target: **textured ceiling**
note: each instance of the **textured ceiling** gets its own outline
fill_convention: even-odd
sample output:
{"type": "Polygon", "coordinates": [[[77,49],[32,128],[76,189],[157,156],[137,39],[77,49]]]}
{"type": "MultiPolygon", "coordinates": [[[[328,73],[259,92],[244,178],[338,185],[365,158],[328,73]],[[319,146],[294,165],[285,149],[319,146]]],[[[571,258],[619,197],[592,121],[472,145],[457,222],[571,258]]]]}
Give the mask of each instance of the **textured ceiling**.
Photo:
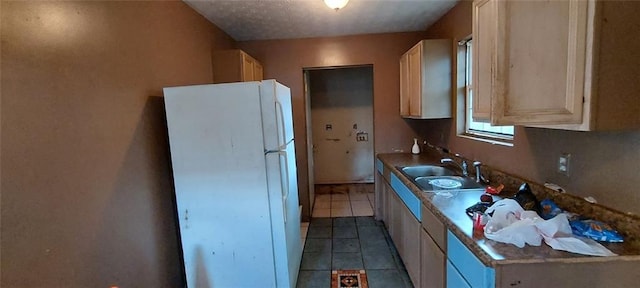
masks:
{"type": "Polygon", "coordinates": [[[328,8],[322,0],[183,0],[190,6],[238,41],[276,39],[308,38],[315,37],[395,32],[422,31],[442,16],[456,4],[458,0],[350,0],[347,6],[337,11],[328,8]]]}

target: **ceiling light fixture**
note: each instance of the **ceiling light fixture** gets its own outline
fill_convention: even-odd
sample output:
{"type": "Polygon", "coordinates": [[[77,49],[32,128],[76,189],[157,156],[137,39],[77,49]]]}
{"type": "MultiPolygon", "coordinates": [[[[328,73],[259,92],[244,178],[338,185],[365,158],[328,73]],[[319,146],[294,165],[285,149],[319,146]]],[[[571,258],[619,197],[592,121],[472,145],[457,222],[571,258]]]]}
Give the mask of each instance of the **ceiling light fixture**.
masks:
{"type": "Polygon", "coordinates": [[[349,0],[324,0],[325,3],[328,7],[337,11],[342,8],[345,7],[349,0]]]}

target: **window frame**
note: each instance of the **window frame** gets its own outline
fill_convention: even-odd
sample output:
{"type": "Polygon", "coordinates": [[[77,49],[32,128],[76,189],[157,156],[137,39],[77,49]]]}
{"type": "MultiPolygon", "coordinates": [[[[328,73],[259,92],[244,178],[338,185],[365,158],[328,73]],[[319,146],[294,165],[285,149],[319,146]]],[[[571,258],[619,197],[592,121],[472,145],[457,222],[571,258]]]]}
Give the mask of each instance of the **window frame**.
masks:
{"type": "MultiPolygon", "coordinates": [[[[458,57],[458,61],[463,60],[464,72],[463,78],[464,92],[462,106],[458,110],[459,112],[463,112],[464,117],[462,121],[458,121],[458,132],[459,130],[458,136],[495,144],[500,144],[508,146],[513,146],[513,142],[515,135],[515,126],[491,126],[494,127],[511,127],[511,134],[494,131],[471,128],[469,123],[473,123],[477,125],[491,125],[488,123],[473,121],[472,117],[474,82],[473,84],[472,69],[472,51],[473,39],[469,36],[458,43],[458,51],[462,50],[464,60],[458,57]]],[[[459,68],[458,70],[458,77],[462,76],[459,68]]]]}

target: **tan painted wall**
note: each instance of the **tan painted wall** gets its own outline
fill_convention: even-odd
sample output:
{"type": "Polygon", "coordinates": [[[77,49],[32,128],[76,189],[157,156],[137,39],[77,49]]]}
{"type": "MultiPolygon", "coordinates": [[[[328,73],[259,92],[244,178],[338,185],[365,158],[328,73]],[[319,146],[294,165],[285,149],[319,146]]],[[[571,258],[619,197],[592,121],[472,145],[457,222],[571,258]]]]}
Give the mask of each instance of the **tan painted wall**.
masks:
{"type": "Polygon", "coordinates": [[[399,57],[424,37],[424,32],[410,32],[408,33],[395,33],[323,38],[283,40],[247,41],[238,43],[239,47],[260,61],[264,67],[265,79],[275,79],[291,88],[293,100],[294,127],[295,131],[300,200],[303,205],[303,215],[310,216],[308,193],[308,171],[307,167],[305,109],[303,89],[303,68],[337,66],[360,65],[372,64],[374,77],[374,122],[375,130],[374,149],[376,153],[392,151],[398,149],[410,150],[414,133],[406,121],[399,116],[399,57]]]}
{"type": "MultiPolygon", "coordinates": [[[[491,166],[539,183],[550,182],[563,186],[571,193],[585,197],[593,196],[603,204],[625,212],[640,214],[640,155],[640,131],[612,132],[580,132],[546,129],[515,127],[515,147],[508,147],[490,144],[457,137],[454,122],[450,119],[431,122],[424,122],[415,126],[417,132],[430,142],[443,146],[467,158],[479,160],[491,166]],[[564,152],[572,153],[571,174],[568,178],[556,173],[557,157],[564,152]]],[[[471,34],[472,7],[470,1],[462,1],[447,14],[427,30],[428,38],[454,37],[459,40],[471,34]]]]}
{"type": "Polygon", "coordinates": [[[112,285],[123,287],[181,287],[182,282],[179,244],[174,216],[172,183],[161,87],[212,82],[211,48],[234,48],[235,42],[182,2],[149,1],[127,2],[3,2],[1,14],[2,154],[1,202],[2,236],[1,251],[2,287],[108,287],[112,285]]]}

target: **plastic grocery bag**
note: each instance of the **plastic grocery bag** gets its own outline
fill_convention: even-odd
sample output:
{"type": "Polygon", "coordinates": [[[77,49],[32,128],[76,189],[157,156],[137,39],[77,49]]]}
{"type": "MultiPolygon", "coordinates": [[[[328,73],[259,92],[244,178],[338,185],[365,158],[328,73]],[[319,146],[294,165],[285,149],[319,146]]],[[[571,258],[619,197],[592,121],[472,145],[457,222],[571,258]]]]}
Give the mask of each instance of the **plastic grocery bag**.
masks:
{"type": "Polygon", "coordinates": [[[493,213],[486,225],[484,233],[486,238],[503,243],[509,243],[521,248],[526,244],[534,246],[540,246],[543,239],[552,249],[567,251],[580,254],[598,256],[614,256],[616,255],[594,240],[583,238],[578,238],[573,236],[571,228],[565,214],[560,214],[553,218],[548,220],[541,219],[536,212],[524,210],[515,200],[509,199],[504,199],[495,202],[492,206],[487,209],[485,213],[490,215],[493,213]]]}
{"type": "Polygon", "coordinates": [[[541,246],[542,237],[535,226],[537,215],[534,211],[525,211],[515,200],[509,199],[503,199],[496,202],[485,211],[485,214],[492,215],[485,226],[485,237],[500,242],[513,244],[520,248],[524,247],[526,243],[533,246],[541,246]]]}

